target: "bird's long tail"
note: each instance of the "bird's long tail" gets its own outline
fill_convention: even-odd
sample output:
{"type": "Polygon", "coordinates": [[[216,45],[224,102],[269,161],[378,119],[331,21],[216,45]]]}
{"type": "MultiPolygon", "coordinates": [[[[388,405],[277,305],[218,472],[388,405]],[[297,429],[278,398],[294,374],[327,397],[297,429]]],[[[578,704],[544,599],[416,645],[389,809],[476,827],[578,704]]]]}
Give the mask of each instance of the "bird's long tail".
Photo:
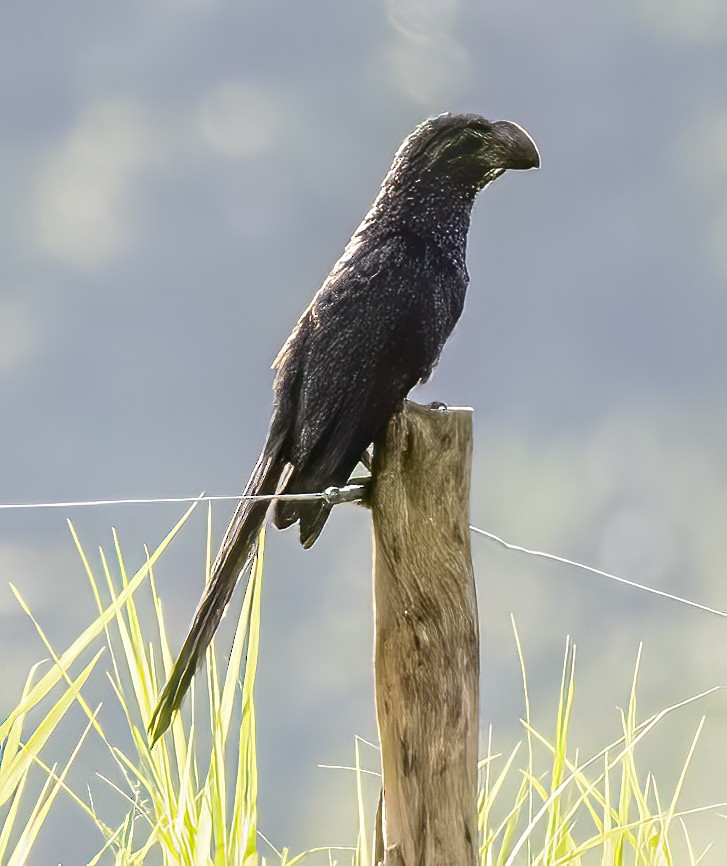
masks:
{"type": "MultiPolygon", "coordinates": [[[[189,632],[151,718],[148,729],[152,744],[163,734],[170,725],[174,712],[178,710],[222,617],[240,574],[250,562],[256,550],[257,540],[270,503],[245,499],[237,507],[212,567],[211,576],[194,616],[189,632]]],[[[245,488],[245,496],[275,493],[285,463],[278,455],[279,448],[272,447],[269,439],[245,488]]]]}

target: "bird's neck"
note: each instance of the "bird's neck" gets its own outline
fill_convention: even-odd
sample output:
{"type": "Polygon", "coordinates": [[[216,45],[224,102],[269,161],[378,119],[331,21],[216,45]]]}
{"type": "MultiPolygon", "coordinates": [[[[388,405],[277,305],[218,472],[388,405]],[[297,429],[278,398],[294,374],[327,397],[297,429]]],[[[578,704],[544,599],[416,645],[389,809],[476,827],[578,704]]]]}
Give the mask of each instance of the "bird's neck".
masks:
{"type": "Polygon", "coordinates": [[[379,204],[386,213],[386,219],[393,228],[417,235],[423,242],[437,247],[441,252],[463,264],[472,207],[476,191],[458,188],[441,180],[437,183],[426,183],[422,178],[407,188],[398,190],[395,196],[382,195],[379,204]]]}

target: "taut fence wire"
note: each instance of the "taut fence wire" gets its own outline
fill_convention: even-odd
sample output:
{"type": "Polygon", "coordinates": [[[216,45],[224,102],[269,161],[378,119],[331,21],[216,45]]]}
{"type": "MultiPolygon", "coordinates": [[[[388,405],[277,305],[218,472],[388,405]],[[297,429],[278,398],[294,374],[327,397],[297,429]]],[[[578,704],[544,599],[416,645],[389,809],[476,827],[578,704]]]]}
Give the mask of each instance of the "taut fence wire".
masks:
{"type": "MultiPolygon", "coordinates": [[[[93,507],[164,504],[186,504],[196,502],[286,501],[307,501],[324,500],[332,504],[352,500],[357,493],[363,491],[364,484],[353,484],[343,488],[331,487],[319,492],[290,494],[284,493],[253,495],[206,495],[179,497],[136,498],[19,503],[0,503],[0,511],[40,510],[47,509],[71,509],[93,507]]],[[[510,551],[562,564],[677,603],[723,618],[727,618],[727,612],[663,590],[551,553],[533,549],[506,541],[495,534],[470,524],[470,532],[487,539],[510,551]]]]}

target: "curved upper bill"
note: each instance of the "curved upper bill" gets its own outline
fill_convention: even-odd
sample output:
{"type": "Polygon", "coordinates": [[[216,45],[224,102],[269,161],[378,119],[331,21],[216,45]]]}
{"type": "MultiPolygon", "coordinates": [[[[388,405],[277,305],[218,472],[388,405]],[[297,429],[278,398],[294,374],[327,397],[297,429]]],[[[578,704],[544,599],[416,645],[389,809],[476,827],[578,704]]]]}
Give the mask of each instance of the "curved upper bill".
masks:
{"type": "Polygon", "coordinates": [[[499,121],[492,124],[497,137],[505,147],[507,156],[502,167],[506,169],[513,169],[517,170],[535,168],[540,167],[540,157],[538,149],[534,141],[527,131],[517,124],[510,121],[499,121]]]}

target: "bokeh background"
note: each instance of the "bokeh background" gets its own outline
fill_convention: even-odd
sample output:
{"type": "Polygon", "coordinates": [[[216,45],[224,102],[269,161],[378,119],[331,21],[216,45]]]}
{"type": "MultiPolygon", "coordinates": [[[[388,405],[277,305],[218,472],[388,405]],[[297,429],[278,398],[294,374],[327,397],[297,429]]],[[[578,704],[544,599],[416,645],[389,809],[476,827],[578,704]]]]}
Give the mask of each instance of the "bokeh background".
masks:
{"type": "MultiPolygon", "coordinates": [[[[252,0],[130,0],[117,4],[31,0],[4,6],[0,19],[0,394],[2,432],[0,501],[11,502],[238,493],[264,437],[270,409],[270,362],[372,200],[400,141],[425,116],[445,110],[475,112],[524,124],[541,146],[542,171],[507,175],[477,200],[469,244],[471,283],[465,314],[421,398],[475,407],[472,521],[515,542],[574,558],[727,610],[727,406],[727,7],[722,0],[552,0],[367,0],[359,3],[252,0]]],[[[292,531],[269,536],[258,696],[261,829],[277,844],[293,848],[354,842],[354,787],[351,775],[316,765],[352,763],[354,733],[375,739],[371,666],[370,521],[363,509],[339,508],[314,550],[302,552],[292,531]]],[[[503,751],[521,737],[522,694],[509,614],[514,614],[523,640],[536,722],[550,734],[566,634],[576,641],[578,685],[574,736],[585,754],[617,736],[638,646],[644,644],[640,692],[643,716],[725,680],[727,621],[566,568],[516,555],[474,537],[483,640],[482,722],[503,751]]],[[[133,565],[171,528],[183,506],[158,505],[61,512],[0,512],[0,715],[17,700],[29,666],[47,654],[8,588],[13,581],[60,647],[93,616],[94,605],[64,521],[71,516],[87,548],[109,544],[113,524],[133,565]]],[[[727,801],[727,702],[720,692],[668,719],[641,759],[669,792],[702,712],[708,716],[681,805],[727,801]]],[[[205,525],[200,511],[157,574],[172,637],[179,647],[201,588],[205,525]]],[[[66,800],[55,808],[32,862],[84,863],[102,843],[78,808],[66,800]]],[[[91,776],[103,766],[101,749],[90,746],[73,782],[82,794],[88,780],[110,824],[124,813],[125,803],[91,776]]],[[[724,821],[713,816],[689,824],[699,840],[719,840],[707,863],[724,862],[724,821]]],[[[232,507],[214,509],[216,537],[221,535],[232,507]]],[[[102,712],[112,731],[119,713],[110,697],[102,712]]]]}

